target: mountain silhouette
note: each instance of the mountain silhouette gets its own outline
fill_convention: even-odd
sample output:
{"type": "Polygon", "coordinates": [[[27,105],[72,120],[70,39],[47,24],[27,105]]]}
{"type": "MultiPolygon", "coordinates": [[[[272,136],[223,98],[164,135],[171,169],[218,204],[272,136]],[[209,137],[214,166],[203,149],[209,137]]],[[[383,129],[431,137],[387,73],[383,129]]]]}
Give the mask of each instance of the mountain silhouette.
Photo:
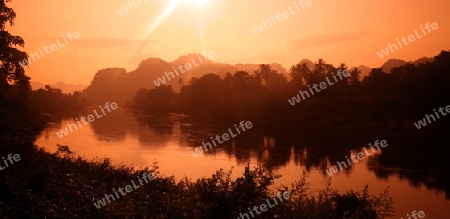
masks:
{"type": "Polygon", "coordinates": [[[308,59],[303,59],[298,63],[301,64],[306,63],[307,67],[308,65],[309,70],[313,71],[315,67],[315,63],[311,61],[308,59]]]}
{"type": "Polygon", "coordinates": [[[380,68],[382,68],[384,72],[389,73],[391,73],[392,69],[395,68],[402,66],[409,63],[414,65],[417,66],[420,64],[424,64],[429,62],[433,62],[434,60],[434,58],[424,57],[418,59],[413,62],[409,61],[410,62],[399,59],[390,59],[385,62],[380,68]]]}
{"type": "MultiPolygon", "coordinates": [[[[127,101],[131,100],[139,89],[150,89],[155,88],[159,78],[164,78],[164,83],[160,83],[158,86],[163,85],[172,85],[174,92],[179,92],[182,85],[186,85],[192,78],[198,78],[205,74],[212,73],[222,76],[229,72],[233,74],[237,71],[245,71],[251,74],[259,68],[259,64],[245,64],[239,63],[234,65],[223,63],[214,63],[213,61],[205,59],[201,54],[187,54],[178,58],[172,62],[168,62],[162,59],[154,57],[143,60],[135,70],[128,72],[123,68],[108,68],[100,70],[96,73],[91,83],[83,92],[89,104],[99,104],[113,101],[123,105],[127,101]],[[188,70],[184,68],[184,74],[179,69],[180,66],[184,67],[186,63],[191,63],[192,69],[188,70]],[[175,69],[179,73],[176,75],[175,69]]],[[[398,59],[389,59],[381,67],[385,72],[389,73],[394,68],[404,65],[408,62],[398,59]]],[[[289,73],[284,67],[277,63],[271,63],[271,68],[284,75],[289,78],[289,73]]],[[[360,80],[369,75],[371,68],[360,64],[357,68],[361,71],[360,80]]],[[[417,64],[433,61],[433,58],[424,57],[410,63],[417,64]]],[[[315,63],[307,59],[302,59],[299,63],[306,63],[311,70],[314,69],[315,63]]]]}
{"type": "Polygon", "coordinates": [[[413,63],[416,65],[416,66],[420,64],[424,64],[430,62],[432,62],[436,59],[427,57],[423,57],[418,59],[413,63]]]}
{"type": "Polygon", "coordinates": [[[390,59],[386,61],[380,68],[382,68],[384,72],[389,73],[390,73],[393,68],[399,67],[404,65],[408,63],[407,62],[403,60],[397,59],[390,59]]]}
{"type": "Polygon", "coordinates": [[[368,76],[371,70],[371,68],[367,66],[363,65],[361,65],[355,68],[357,68],[361,71],[360,80],[361,80],[366,76],[368,76]]]}
{"type": "MultiPolygon", "coordinates": [[[[99,70],[95,75],[91,83],[83,92],[89,104],[99,104],[113,101],[122,104],[131,99],[139,89],[151,89],[156,87],[155,82],[158,78],[165,77],[165,81],[164,85],[171,85],[175,92],[179,92],[182,84],[187,84],[189,80],[194,77],[200,77],[205,74],[212,73],[223,76],[228,72],[233,73],[237,71],[245,71],[252,73],[259,68],[259,64],[238,64],[234,65],[219,63],[215,63],[210,60],[199,58],[200,54],[188,54],[170,62],[165,61],[159,58],[149,58],[142,61],[135,70],[128,72],[123,68],[110,68],[99,70]],[[179,65],[183,66],[187,63],[191,63],[192,67],[190,70],[185,69],[185,74],[178,69],[179,65]],[[172,72],[174,77],[167,78],[168,72],[172,72]],[[174,74],[176,69],[179,75],[174,74]],[[199,59],[203,59],[201,64],[199,59]]],[[[275,70],[287,76],[288,76],[286,69],[276,62],[269,65],[275,70]]]]}
{"type": "Polygon", "coordinates": [[[52,88],[61,89],[62,92],[65,93],[72,93],[75,91],[83,91],[87,86],[88,85],[82,84],[76,84],[78,85],[68,83],[60,82],[58,82],[54,84],[45,84],[40,82],[34,81],[30,81],[30,84],[33,90],[44,89],[45,89],[45,86],[48,85],[52,88]]]}

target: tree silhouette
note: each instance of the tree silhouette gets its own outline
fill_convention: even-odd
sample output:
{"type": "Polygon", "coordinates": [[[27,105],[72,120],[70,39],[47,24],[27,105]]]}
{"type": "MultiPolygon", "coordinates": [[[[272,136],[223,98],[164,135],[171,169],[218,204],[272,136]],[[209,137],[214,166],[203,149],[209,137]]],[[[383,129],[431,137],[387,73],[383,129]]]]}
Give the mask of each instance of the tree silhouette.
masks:
{"type": "Polygon", "coordinates": [[[317,69],[314,69],[322,75],[326,74],[325,73],[325,65],[326,65],[325,61],[321,58],[315,63],[315,68],[317,69]]]}
{"type": "Polygon", "coordinates": [[[147,103],[149,103],[149,107],[150,111],[158,111],[156,112],[170,111],[171,109],[172,104],[173,100],[173,90],[171,86],[172,85],[162,85],[160,86],[150,90],[147,95],[147,103]]]}
{"type": "Polygon", "coordinates": [[[29,92],[29,80],[30,78],[25,75],[25,72],[21,64],[21,61],[28,58],[26,53],[17,49],[17,46],[24,47],[24,41],[21,37],[12,35],[6,30],[6,26],[9,22],[10,27],[14,24],[14,20],[16,15],[12,8],[6,7],[6,2],[10,2],[10,0],[2,0],[0,3],[0,91],[4,91],[6,89],[11,85],[16,85],[20,86],[22,94],[25,95],[23,92],[29,92]]]}
{"type": "Polygon", "coordinates": [[[356,68],[352,68],[349,73],[350,73],[349,82],[350,85],[355,86],[359,86],[360,84],[360,77],[361,71],[359,69],[355,67],[356,68]]]}

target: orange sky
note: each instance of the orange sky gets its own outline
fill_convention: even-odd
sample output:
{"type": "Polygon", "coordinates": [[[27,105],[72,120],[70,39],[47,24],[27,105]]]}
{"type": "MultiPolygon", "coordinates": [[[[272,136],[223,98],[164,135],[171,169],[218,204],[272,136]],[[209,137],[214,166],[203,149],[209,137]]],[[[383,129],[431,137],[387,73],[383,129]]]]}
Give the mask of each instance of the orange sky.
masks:
{"type": "Polygon", "coordinates": [[[212,61],[232,63],[268,63],[277,62],[288,68],[303,58],[307,58],[315,61],[319,58],[324,58],[326,62],[336,64],[344,62],[351,66],[363,64],[373,67],[379,66],[389,58],[398,58],[408,60],[414,60],[424,56],[434,56],[443,49],[449,50],[450,28],[450,2],[446,0],[421,1],[417,0],[367,0],[363,1],[349,0],[334,1],[330,0],[311,0],[311,5],[297,11],[298,0],[279,0],[266,3],[254,0],[206,0],[206,4],[198,7],[189,0],[139,0],[141,4],[121,16],[115,11],[133,0],[61,0],[27,1],[14,0],[8,5],[16,11],[17,15],[14,27],[7,28],[12,34],[22,36],[26,44],[24,51],[36,53],[45,46],[51,46],[58,38],[62,44],[64,37],[69,31],[81,33],[79,38],[33,62],[26,69],[26,73],[35,81],[50,84],[60,81],[68,83],[80,83],[89,84],[97,70],[110,67],[123,67],[130,71],[135,69],[140,61],[149,57],[159,57],[167,61],[172,61],[182,55],[211,49],[216,53],[212,61]],[[412,34],[427,22],[437,22],[439,28],[381,60],[375,53],[386,47],[388,43],[396,43],[395,39],[412,34]],[[278,13],[289,10],[290,6],[295,13],[284,19],[256,35],[249,29],[261,24],[261,20],[269,20],[278,13]],[[161,19],[161,15],[171,3],[173,7],[172,11],[168,10],[167,16],[161,19]]]}

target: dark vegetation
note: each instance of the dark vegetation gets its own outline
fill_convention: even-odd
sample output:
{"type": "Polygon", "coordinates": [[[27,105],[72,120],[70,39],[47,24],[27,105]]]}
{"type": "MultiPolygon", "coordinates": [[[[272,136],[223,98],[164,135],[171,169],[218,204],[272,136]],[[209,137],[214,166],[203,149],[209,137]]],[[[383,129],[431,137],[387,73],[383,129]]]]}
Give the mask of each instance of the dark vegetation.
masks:
{"type": "Polygon", "coordinates": [[[71,94],[64,93],[59,89],[51,88],[50,86],[46,85],[45,89],[42,88],[32,92],[31,104],[39,111],[45,114],[50,115],[53,117],[60,118],[66,116],[72,116],[77,114],[81,112],[85,108],[87,104],[80,91],[76,91],[71,94]]]}
{"type": "MultiPolygon", "coordinates": [[[[60,146],[56,154],[50,154],[36,148],[30,143],[31,139],[1,136],[0,154],[20,153],[22,160],[0,172],[0,218],[145,218],[236,218],[238,214],[248,212],[247,208],[265,203],[271,193],[269,187],[277,177],[271,170],[260,167],[252,169],[247,168],[243,176],[234,180],[230,178],[231,171],[227,172],[220,170],[210,177],[192,181],[185,179],[176,182],[173,177],[161,176],[156,163],[150,168],[137,171],[129,167],[113,167],[108,159],[89,162],[75,155],[65,146],[60,146]],[[103,197],[105,193],[112,193],[113,188],[123,187],[138,176],[142,176],[143,171],[156,173],[157,178],[144,186],[99,209],[92,204],[103,197]]],[[[385,192],[375,197],[368,194],[367,188],[359,192],[351,192],[339,194],[328,186],[314,196],[308,192],[304,176],[290,188],[281,188],[280,191],[291,191],[291,198],[266,212],[260,218],[346,218],[381,218],[392,210],[392,201],[385,192]]]]}
{"type": "MultiPolygon", "coordinates": [[[[413,132],[417,131],[413,123],[423,118],[425,114],[431,114],[433,110],[450,105],[450,97],[446,94],[447,84],[450,79],[450,52],[442,51],[439,55],[435,56],[433,61],[419,64],[408,64],[392,69],[390,73],[386,73],[380,68],[373,68],[369,75],[360,80],[360,71],[356,68],[348,69],[344,63],[336,67],[319,59],[311,69],[305,62],[291,67],[289,79],[266,65],[260,65],[260,69],[252,73],[241,71],[227,74],[223,77],[215,74],[207,74],[199,78],[195,77],[191,79],[187,85],[183,86],[180,93],[173,93],[171,86],[161,86],[150,90],[144,89],[139,90],[128,105],[133,109],[149,113],[176,112],[186,113],[195,123],[216,124],[225,127],[230,127],[236,122],[243,120],[249,120],[256,124],[255,126],[268,128],[272,132],[287,127],[291,130],[316,133],[367,132],[379,129],[387,129],[402,132],[413,132]],[[297,95],[299,90],[306,91],[308,87],[326,81],[326,77],[333,81],[331,73],[335,73],[339,70],[347,69],[351,75],[293,106],[287,100],[297,95]]],[[[441,117],[438,122],[434,122],[421,130],[434,131],[438,128],[448,128],[450,117],[441,117]]]]}

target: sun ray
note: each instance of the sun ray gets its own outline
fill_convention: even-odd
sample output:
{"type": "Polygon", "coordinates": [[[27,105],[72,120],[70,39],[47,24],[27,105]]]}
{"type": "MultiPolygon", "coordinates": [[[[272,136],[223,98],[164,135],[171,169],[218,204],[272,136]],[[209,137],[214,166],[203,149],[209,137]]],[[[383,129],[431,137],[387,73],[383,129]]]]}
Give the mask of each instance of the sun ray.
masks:
{"type": "Polygon", "coordinates": [[[136,54],[140,54],[141,50],[145,47],[146,41],[147,39],[150,35],[160,24],[170,13],[174,10],[181,0],[172,0],[167,6],[161,14],[153,21],[148,29],[144,35],[144,37],[142,41],[137,48],[136,53],[136,54]]]}
{"type": "Polygon", "coordinates": [[[172,0],[169,4],[165,9],[161,15],[156,18],[149,28],[145,35],[147,38],[156,27],[158,27],[161,22],[175,9],[178,4],[179,4],[180,0],[172,0]]]}
{"type": "Polygon", "coordinates": [[[207,0],[184,0],[192,4],[195,4],[196,8],[199,8],[207,3],[207,0]]]}
{"type": "Polygon", "coordinates": [[[198,14],[197,17],[199,29],[199,33],[202,46],[202,51],[206,49],[205,46],[205,40],[204,36],[203,23],[201,18],[198,14]]]}
{"type": "MultiPolygon", "coordinates": [[[[200,9],[200,7],[204,6],[207,2],[209,0],[172,0],[166,7],[159,16],[156,17],[151,23],[145,33],[143,38],[142,39],[138,44],[135,51],[135,56],[143,55],[140,53],[145,49],[147,44],[148,44],[148,39],[149,37],[152,33],[161,23],[163,21],[170,15],[179,4],[182,1],[195,5],[198,12],[200,9]]],[[[203,24],[201,17],[199,13],[196,13],[197,17],[199,32],[200,39],[201,43],[202,51],[206,49],[203,24]]],[[[129,63],[130,63],[134,60],[129,59],[129,63]]],[[[135,57],[131,58],[134,59],[135,57]]]]}

